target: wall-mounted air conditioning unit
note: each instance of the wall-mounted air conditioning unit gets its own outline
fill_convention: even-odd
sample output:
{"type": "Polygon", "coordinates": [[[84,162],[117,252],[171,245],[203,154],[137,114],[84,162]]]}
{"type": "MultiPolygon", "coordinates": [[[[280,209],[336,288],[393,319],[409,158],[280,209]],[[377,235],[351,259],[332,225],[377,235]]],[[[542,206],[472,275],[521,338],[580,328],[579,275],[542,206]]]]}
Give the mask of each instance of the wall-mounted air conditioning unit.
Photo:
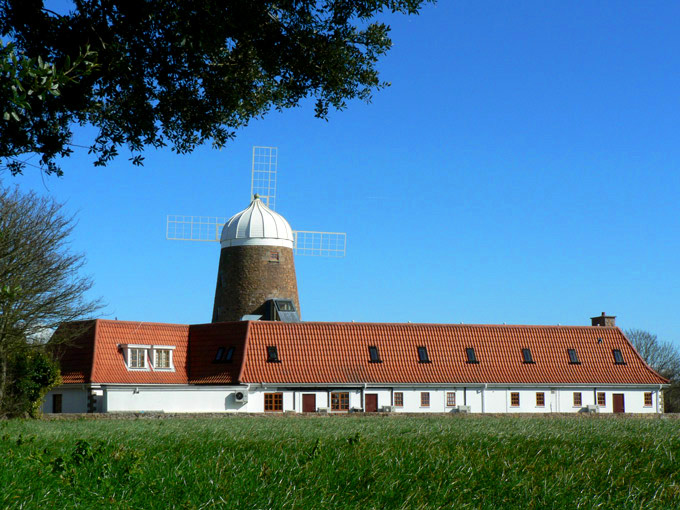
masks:
{"type": "Polygon", "coordinates": [[[387,406],[383,406],[381,410],[383,412],[394,412],[395,409],[394,406],[388,405],[387,406]]]}
{"type": "Polygon", "coordinates": [[[239,390],[234,393],[234,398],[235,402],[240,403],[247,403],[248,401],[248,392],[244,390],[239,390]]]}

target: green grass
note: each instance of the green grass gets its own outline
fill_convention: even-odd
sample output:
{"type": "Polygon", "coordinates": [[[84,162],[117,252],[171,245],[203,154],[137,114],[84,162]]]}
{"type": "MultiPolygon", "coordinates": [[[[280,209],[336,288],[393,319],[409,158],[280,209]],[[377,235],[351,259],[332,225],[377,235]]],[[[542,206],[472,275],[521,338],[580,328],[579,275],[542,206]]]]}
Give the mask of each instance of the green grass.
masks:
{"type": "Polygon", "coordinates": [[[680,420],[495,417],[423,417],[375,416],[355,417],[230,416],[219,418],[123,419],[0,422],[0,508],[133,508],[214,508],[263,509],[270,508],[428,508],[560,508],[680,508],[680,420]]]}

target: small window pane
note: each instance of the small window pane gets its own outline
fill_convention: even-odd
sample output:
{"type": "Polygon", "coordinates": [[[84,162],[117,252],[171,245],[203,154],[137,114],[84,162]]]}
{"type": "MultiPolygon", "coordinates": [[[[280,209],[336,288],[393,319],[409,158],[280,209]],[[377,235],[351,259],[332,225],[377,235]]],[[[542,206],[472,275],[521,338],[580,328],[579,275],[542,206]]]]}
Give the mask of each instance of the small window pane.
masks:
{"type": "Polygon", "coordinates": [[[166,349],[155,350],[155,367],[153,368],[167,369],[171,368],[170,361],[170,350],[166,349]]]}
{"type": "Polygon", "coordinates": [[[375,346],[369,346],[369,349],[370,361],[376,363],[381,361],[380,358],[378,348],[375,346]]]}
{"type": "Polygon", "coordinates": [[[605,392],[598,392],[597,395],[597,405],[602,407],[606,407],[606,399],[605,392]]]}
{"type": "Polygon", "coordinates": [[[224,347],[219,347],[216,354],[214,361],[217,362],[221,361],[224,353],[224,347]]]}
{"type": "Polygon", "coordinates": [[[511,406],[514,407],[518,407],[520,404],[520,399],[519,392],[512,392],[511,395],[511,406]]]}
{"type": "Polygon", "coordinates": [[[582,405],[582,394],[579,392],[574,392],[573,395],[573,405],[576,407],[581,407],[582,405]]]}
{"type": "Polygon", "coordinates": [[[644,406],[646,407],[650,407],[653,405],[653,401],[652,394],[651,392],[645,392],[644,395],[644,406]]]}
{"type": "Polygon", "coordinates": [[[403,405],[403,392],[395,392],[394,395],[394,406],[398,407],[402,407],[403,405]]]}
{"type": "Polygon", "coordinates": [[[427,350],[428,349],[424,346],[420,346],[417,348],[418,352],[419,362],[423,363],[427,363],[429,362],[429,358],[427,350]]]}
{"type": "Polygon", "coordinates": [[[231,362],[233,358],[234,350],[235,352],[235,347],[232,346],[228,348],[226,353],[224,357],[224,361],[227,362],[231,362]]]}
{"type": "Polygon", "coordinates": [[[430,393],[428,392],[421,392],[421,407],[429,407],[430,405],[430,393]]]}
{"type": "Polygon", "coordinates": [[[267,349],[267,361],[270,362],[278,362],[279,360],[278,354],[276,346],[268,346],[267,349]]]}
{"type": "Polygon", "coordinates": [[[577,354],[575,349],[568,349],[568,354],[570,362],[570,364],[580,364],[577,354]]]}
{"type": "Polygon", "coordinates": [[[467,363],[471,363],[474,364],[478,363],[478,362],[474,348],[470,347],[466,348],[467,363]]]}
{"type": "Polygon", "coordinates": [[[146,368],[145,359],[145,349],[141,349],[133,348],[134,349],[129,349],[130,359],[129,368],[146,368]]]}
{"type": "Polygon", "coordinates": [[[283,393],[278,392],[276,393],[265,393],[264,396],[265,403],[264,404],[264,408],[265,412],[283,411],[283,393]]]}
{"type": "Polygon", "coordinates": [[[447,398],[447,407],[455,407],[456,405],[456,393],[454,392],[447,392],[446,396],[447,398]]]}
{"type": "Polygon", "coordinates": [[[543,392],[537,392],[536,395],[536,406],[540,407],[544,407],[545,405],[545,393],[543,392]]]}
{"type": "Polygon", "coordinates": [[[336,411],[349,410],[349,392],[332,392],[331,395],[331,409],[336,411]]]}
{"type": "Polygon", "coordinates": [[[615,364],[625,364],[621,351],[618,349],[614,349],[613,351],[614,361],[615,359],[615,364]]]}
{"type": "Polygon", "coordinates": [[[526,348],[522,349],[523,362],[529,364],[534,363],[532,357],[530,349],[526,348]]]}

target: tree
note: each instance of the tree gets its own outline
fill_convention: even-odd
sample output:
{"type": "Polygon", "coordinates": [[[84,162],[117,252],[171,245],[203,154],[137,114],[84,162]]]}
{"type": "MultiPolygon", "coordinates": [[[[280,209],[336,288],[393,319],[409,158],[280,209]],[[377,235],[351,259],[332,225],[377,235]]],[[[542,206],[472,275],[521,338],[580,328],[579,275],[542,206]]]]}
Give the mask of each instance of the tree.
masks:
{"type": "Polygon", "coordinates": [[[40,165],[46,173],[62,174],[54,160],[70,154],[73,123],[94,125],[99,131],[89,150],[96,156],[95,165],[103,165],[116,156],[121,145],[132,151],[132,163],[141,165],[143,148],[169,145],[178,153],[187,153],[208,140],[218,148],[235,136],[235,130],[270,111],[297,106],[307,97],[316,99],[315,116],[326,119],[330,108],[342,110],[350,99],[370,100],[373,91],[388,85],[380,79],[375,63],[390,49],[389,26],[373,19],[385,10],[416,15],[427,0],[256,0],[150,0],[137,2],[118,0],[74,0],[71,12],[59,14],[45,8],[42,0],[0,0],[0,34],[14,41],[1,55],[6,86],[0,88],[0,156],[15,175],[25,167],[17,157],[30,151],[41,154],[40,165]]]}
{"type": "Polygon", "coordinates": [[[101,306],[98,300],[88,300],[85,294],[93,286],[90,279],[79,274],[84,263],[83,255],[69,252],[68,239],[74,224],[73,218],[64,214],[61,205],[50,199],[38,196],[33,193],[23,194],[16,189],[12,191],[0,188],[0,415],[14,413],[19,409],[26,411],[26,399],[31,403],[42,396],[40,389],[57,381],[45,357],[45,344],[51,333],[63,321],[73,321],[91,316],[101,306]]]}
{"type": "Polygon", "coordinates": [[[649,365],[657,372],[664,377],[670,379],[671,385],[664,393],[665,412],[680,412],[680,351],[672,343],[659,341],[657,336],[647,331],[636,329],[630,329],[625,331],[625,335],[631,342],[640,355],[645,361],[649,365]]]}

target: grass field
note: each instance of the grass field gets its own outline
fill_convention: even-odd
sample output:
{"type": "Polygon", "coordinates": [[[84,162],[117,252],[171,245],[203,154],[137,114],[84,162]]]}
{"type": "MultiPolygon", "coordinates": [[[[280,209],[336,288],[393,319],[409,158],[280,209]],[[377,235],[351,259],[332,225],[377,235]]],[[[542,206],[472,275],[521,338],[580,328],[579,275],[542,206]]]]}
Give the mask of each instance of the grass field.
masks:
{"type": "Polygon", "coordinates": [[[352,417],[229,416],[218,418],[127,419],[0,422],[0,508],[125,508],[192,509],[215,508],[255,509],[282,508],[433,508],[632,508],[680,509],[680,420],[495,417],[424,417],[374,416],[352,417]]]}

